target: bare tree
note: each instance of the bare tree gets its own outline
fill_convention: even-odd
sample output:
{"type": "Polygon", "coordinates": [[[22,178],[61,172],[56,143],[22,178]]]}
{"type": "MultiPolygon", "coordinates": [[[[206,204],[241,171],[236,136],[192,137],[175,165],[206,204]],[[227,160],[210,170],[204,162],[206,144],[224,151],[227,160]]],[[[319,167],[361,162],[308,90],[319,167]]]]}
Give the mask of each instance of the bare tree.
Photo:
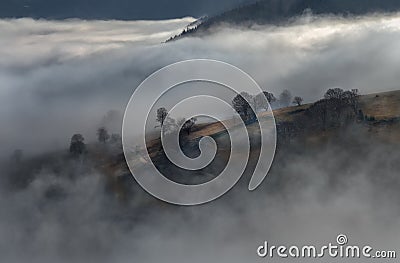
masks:
{"type": "Polygon", "coordinates": [[[295,96],[293,102],[291,103],[296,104],[298,105],[296,106],[300,106],[302,104],[303,100],[303,98],[298,96],[295,96]]]}
{"type": "Polygon", "coordinates": [[[102,127],[97,130],[98,141],[102,143],[106,143],[109,140],[110,136],[107,130],[105,129],[107,128],[102,127]]]}
{"type": "Polygon", "coordinates": [[[77,156],[78,155],[84,154],[86,150],[86,146],[84,142],[84,137],[80,134],[74,134],[71,139],[70,146],[70,153],[77,156]]]}
{"type": "Polygon", "coordinates": [[[160,123],[161,127],[163,127],[165,120],[168,114],[167,110],[163,107],[162,107],[158,109],[157,110],[157,118],[156,120],[160,123]]]}
{"type": "Polygon", "coordinates": [[[289,90],[285,89],[280,95],[279,97],[279,101],[280,105],[284,107],[288,107],[290,105],[292,98],[292,96],[289,90]]]}

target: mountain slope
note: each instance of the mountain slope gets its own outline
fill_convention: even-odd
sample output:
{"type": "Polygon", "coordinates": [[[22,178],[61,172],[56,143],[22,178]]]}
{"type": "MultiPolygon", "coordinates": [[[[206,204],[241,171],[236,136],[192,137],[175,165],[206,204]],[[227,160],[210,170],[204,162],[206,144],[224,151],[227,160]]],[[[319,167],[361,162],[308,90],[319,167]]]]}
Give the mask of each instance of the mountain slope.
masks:
{"type": "MultiPolygon", "coordinates": [[[[383,123],[393,123],[400,127],[400,90],[394,91],[373,94],[363,95],[358,98],[359,109],[363,112],[366,117],[366,125],[371,128],[383,123]]],[[[295,106],[277,109],[273,111],[276,122],[278,125],[285,122],[295,122],[297,117],[303,117],[307,109],[314,105],[312,102],[311,104],[306,104],[299,106],[295,106]]],[[[221,132],[224,130],[224,126],[220,123],[214,123],[203,126],[201,129],[194,131],[189,138],[198,138],[204,136],[212,136],[221,132]]],[[[233,126],[233,120],[228,120],[224,122],[228,127],[233,126]]],[[[385,128],[392,129],[395,125],[385,128]]],[[[260,113],[261,118],[264,113],[260,113]]],[[[399,134],[399,143],[400,141],[400,132],[399,134]]]]}
{"type": "Polygon", "coordinates": [[[249,25],[254,23],[259,24],[280,24],[287,23],[291,18],[299,16],[310,10],[313,14],[320,15],[325,14],[346,15],[360,15],[378,12],[395,12],[400,10],[400,1],[396,0],[388,0],[384,1],[380,0],[293,0],[262,0],[255,3],[246,5],[230,10],[219,15],[210,17],[194,29],[189,30],[185,30],[179,35],[174,37],[185,36],[189,33],[198,33],[207,31],[209,29],[222,23],[249,25]]]}
{"type": "MultiPolygon", "coordinates": [[[[274,162],[275,171],[280,171],[287,159],[288,154],[296,154],[300,151],[305,154],[310,154],[322,152],[330,146],[340,147],[341,151],[361,151],[374,147],[378,148],[382,146],[397,150],[400,143],[400,90],[396,91],[365,95],[358,97],[358,103],[359,107],[367,117],[362,121],[354,119],[340,126],[330,126],[324,127],[318,126],[320,113],[312,114],[307,117],[307,113],[320,102],[274,110],[278,134],[278,145],[277,156],[274,162]]],[[[133,180],[127,165],[120,145],[95,143],[87,145],[88,153],[77,160],[66,152],[68,151],[49,153],[23,160],[17,165],[6,166],[4,170],[9,184],[15,189],[26,188],[37,178],[51,172],[62,178],[68,178],[76,180],[87,175],[98,174],[102,175],[106,186],[106,190],[122,201],[134,200],[144,206],[150,203],[156,203],[155,199],[149,197],[133,180]]],[[[213,178],[219,173],[226,163],[231,150],[223,143],[228,137],[221,123],[210,123],[198,125],[183,148],[185,153],[189,152],[194,153],[198,152],[197,141],[204,136],[212,136],[219,144],[216,158],[209,167],[192,173],[175,167],[168,161],[159,144],[159,140],[148,141],[148,149],[150,157],[160,170],[172,176],[170,179],[183,183],[202,183],[213,178]]],[[[250,167],[258,160],[259,147],[258,124],[251,124],[247,126],[252,147],[251,154],[249,159],[250,167]]],[[[136,160],[137,165],[148,162],[145,158],[141,157],[136,160]]],[[[230,125],[231,120],[227,120],[226,124],[230,125]]]]}

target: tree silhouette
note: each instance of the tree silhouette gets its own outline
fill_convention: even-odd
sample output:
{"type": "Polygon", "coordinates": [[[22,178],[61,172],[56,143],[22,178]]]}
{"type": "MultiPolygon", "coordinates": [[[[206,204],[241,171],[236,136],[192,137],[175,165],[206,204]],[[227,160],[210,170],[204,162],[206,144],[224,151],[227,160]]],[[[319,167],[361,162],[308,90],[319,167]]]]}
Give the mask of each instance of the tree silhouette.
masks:
{"type": "Polygon", "coordinates": [[[110,136],[107,131],[106,128],[102,127],[97,130],[98,141],[102,143],[106,143],[109,140],[110,136]]]}
{"type": "Polygon", "coordinates": [[[342,99],[343,97],[344,90],[340,88],[331,88],[333,89],[328,89],[325,94],[324,97],[326,99],[342,99]]]}
{"type": "Polygon", "coordinates": [[[276,100],[275,96],[273,95],[274,94],[266,91],[263,91],[263,93],[269,103],[275,102],[276,100]]]}
{"type": "Polygon", "coordinates": [[[71,139],[70,148],[70,153],[76,156],[83,154],[86,150],[86,146],[84,142],[84,137],[80,134],[74,134],[71,139]]]}
{"type": "Polygon", "coordinates": [[[156,119],[160,124],[162,128],[164,124],[164,122],[168,114],[167,110],[164,107],[160,107],[162,108],[157,109],[157,119],[156,119]]]}
{"type": "Polygon", "coordinates": [[[192,130],[192,129],[195,124],[197,120],[198,119],[194,117],[192,118],[188,119],[190,120],[185,121],[182,127],[182,129],[184,132],[185,130],[188,136],[192,130]]]}
{"type": "Polygon", "coordinates": [[[237,95],[236,95],[232,101],[233,108],[241,115],[244,120],[248,120],[250,115],[252,111],[249,102],[252,103],[253,101],[253,97],[249,94],[247,92],[243,92],[237,95]]]}
{"type": "Polygon", "coordinates": [[[303,98],[298,96],[294,97],[294,99],[292,103],[294,104],[298,104],[296,105],[299,106],[302,104],[303,100],[303,98]]]}

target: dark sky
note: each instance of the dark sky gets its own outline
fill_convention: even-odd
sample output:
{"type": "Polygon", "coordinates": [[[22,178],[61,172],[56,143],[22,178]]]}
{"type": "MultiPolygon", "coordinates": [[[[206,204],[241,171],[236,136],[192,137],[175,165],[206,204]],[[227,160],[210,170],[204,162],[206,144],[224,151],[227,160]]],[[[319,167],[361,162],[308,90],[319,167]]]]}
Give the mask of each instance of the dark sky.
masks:
{"type": "Polygon", "coordinates": [[[246,2],[255,2],[252,0],[199,0],[195,1],[181,0],[80,0],[0,0],[0,17],[23,17],[46,18],[58,19],[69,18],[98,19],[124,19],[128,20],[143,19],[161,19],[174,18],[186,16],[193,16],[197,17],[207,14],[215,14],[234,7],[246,2]]]}

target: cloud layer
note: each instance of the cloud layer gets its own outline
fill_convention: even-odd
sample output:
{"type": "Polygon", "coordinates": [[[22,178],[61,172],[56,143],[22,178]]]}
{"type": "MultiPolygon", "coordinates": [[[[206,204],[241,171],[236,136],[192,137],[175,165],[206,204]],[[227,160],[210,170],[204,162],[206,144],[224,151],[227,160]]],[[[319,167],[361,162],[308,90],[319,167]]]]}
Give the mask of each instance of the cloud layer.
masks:
{"type": "MultiPolygon", "coordinates": [[[[348,89],[357,88],[366,93],[397,89],[400,60],[400,15],[378,15],[357,18],[323,17],[306,16],[284,27],[261,26],[231,28],[222,25],[210,35],[161,44],[163,40],[181,30],[192,18],[159,22],[83,21],[49,21],[25,19],[0,21],[1,43],[3,47],[0,51],[0,134],[1,154],[6,157],[17,147],[29,153],[41,153],[53,149],[66,149],[72,133],[81,132],[89,141],[94,139],[97,126],[110,122],[115,131],[119,130],[118,111],[122,113],[135,87],[151,73],[169,63],[192,58],[218,59],[234,64],[252,75],[264,89],[277,93],[286,88],[310,101],[320,98],[327,88],[338,86],[348,89]]],[[[305,156],[287,154],[260,190],[252,193],[240,186],[212,204],[193,208],[148,206],[138,208],[133,204],[122,206],[106,193],[102,175],[77,163],[60,160],[61,172],[45,167],[36,173],[37,177],[28,188],[13,194],[2,191],[0,201],[0,253],[7,262],[189,262],[242,262],[256,259],[256,247],[265,240],[278,243],[316,243],[334,240],[339,231],[349,235],[351,242],[371,243],[382,249],[394,249],[399,242],[398,179],[398,149],[389,146],[369,147],[365,140],[360,145],[367,145],[362,152],[334,144],[316,153],[307,150],[305,156]],[[70,174],[80,177],[68,180],[70,174]]],[[[155,204],[152,198],[136,189],[135,198],[155,204]]]]}
{"type": "Polygon", "coordinates": [[[95,127],[108,110],[123,111],[128,99],[135,87],[151,73],[168,64],[185,59],[198,58],[217,59],[231,63],[248,72],[264,89],[277,93],[285,89],[291,90],[293,94],[303,96],[307,102],[321,98],[326,89],[337,86],[347,89],[358,88],[362,94],[398,89],[398,66],[400,59],[398,48],[400,40],[399,14],[377,15],[350,18],[305,16],[284,27],[258,26],[247,28],[220,26],[210,35],[183,39],[165,44],[160,43],[178,31],[194,19],[190,18],[161,21],[83,21],[79,20],[51,21],[26,19],[0,20],[1,42],[0,61],[1,105],[0,118],[2,125],[0,137],[5,150],[10,151],[14,148],[23,148],[29,151],[36,147],[32,142],[39,142],[42,149],[57,145],[64,147],[73,132],[82,132],[88,138],[93,137],[95,127]],[[30,131],[29,136],[23,133],[30,131]]]}

